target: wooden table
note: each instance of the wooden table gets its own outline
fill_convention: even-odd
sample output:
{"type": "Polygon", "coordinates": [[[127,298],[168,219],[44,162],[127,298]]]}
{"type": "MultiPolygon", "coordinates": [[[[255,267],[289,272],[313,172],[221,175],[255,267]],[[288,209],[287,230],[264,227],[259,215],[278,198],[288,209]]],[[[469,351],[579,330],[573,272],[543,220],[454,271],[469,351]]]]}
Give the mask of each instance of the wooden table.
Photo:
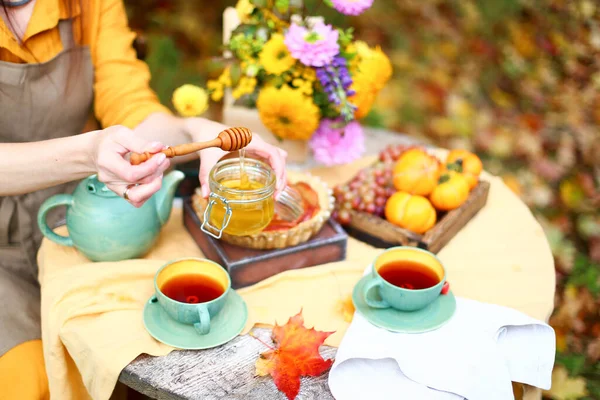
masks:
{"type": "MultiPolygon", "coordinates": [[[[241,399],[248,400],[285,399],[284,395],[278,391],[270,377],[254,377],[256,356],[266,348],[256,340],[248,335],[238,337],[225,345],[212,349],[200,351],[175,351],[163,357],[140,356],[124,369],[120,376],[120,382],[151,398],[158,399],[241,399]]],[[[367,154],[375,154],[389,144],[414,143],[412,139],[402,135],[380,130],[370,129],[366,131],[367,141],[367,154]]],[[[317,378],[302,378],[301,391],[297,399],[317,399],[322,400],[333,399],[328,387],[327,374],[317,378]]],[[[253,333],[264,341],[269,342],[270,330],[262,328],[254,328],[253,333]]],[[[554,280],[554,265],[548,265],[544,276],[536,277],[540,280],[554,280]]],[[[335,357],[336,348],[326,347],[321,351],[326,358],[335,357]]],[[[301,165],[290,165],[289,169],[308,169],[316,166],[312,161],[301,165]]],[[[541,398],[539,390],[528,390],[527,399],[541,398]]],[[[544,300],[551,310],[553,297],[549,296],[544,300]]]]}

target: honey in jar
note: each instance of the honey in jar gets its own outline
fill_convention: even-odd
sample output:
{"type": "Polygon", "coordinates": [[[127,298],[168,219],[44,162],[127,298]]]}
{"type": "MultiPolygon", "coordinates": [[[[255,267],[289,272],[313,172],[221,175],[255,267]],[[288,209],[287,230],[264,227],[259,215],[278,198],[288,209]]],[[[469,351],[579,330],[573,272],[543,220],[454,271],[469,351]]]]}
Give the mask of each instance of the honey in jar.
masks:
{"type": "Polygon", "coordinates": [[[202,230],[217,238],[221,237],[222,232],[236,236],[252,235],[260,232],[269,225],[274,215],[274,195],[276,181],[274,172],[269,165],[258,160],[246,158],[242,169],[239,158],[231,158],[218,162],[210,172],[209,183],[211,192],[208,205],[205,212],[202,230]]]}

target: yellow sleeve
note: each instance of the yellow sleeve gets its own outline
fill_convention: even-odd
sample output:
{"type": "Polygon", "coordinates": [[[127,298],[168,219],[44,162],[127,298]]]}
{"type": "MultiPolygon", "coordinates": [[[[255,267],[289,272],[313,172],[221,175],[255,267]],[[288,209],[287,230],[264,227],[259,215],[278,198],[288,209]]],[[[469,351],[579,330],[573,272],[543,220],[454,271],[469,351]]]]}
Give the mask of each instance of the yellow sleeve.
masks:
{"type": "Polygon", "coordinates": [[[132,128],[139,124],[149,115],[156,112],[170,113],[169,109],[161,104],[149,85],[150,79],[150,72],[148,66],[142,61],[137,59],[136,53],[132,45],[135,35],[129,28],[123,0],[103,0],[96,3],[99,17],[96,33],[94,31],[95,40],[92,46],[95,78],[94,86],[95,92],[95,115],[103,127],[115,125],[122,125],[132,128]]]}

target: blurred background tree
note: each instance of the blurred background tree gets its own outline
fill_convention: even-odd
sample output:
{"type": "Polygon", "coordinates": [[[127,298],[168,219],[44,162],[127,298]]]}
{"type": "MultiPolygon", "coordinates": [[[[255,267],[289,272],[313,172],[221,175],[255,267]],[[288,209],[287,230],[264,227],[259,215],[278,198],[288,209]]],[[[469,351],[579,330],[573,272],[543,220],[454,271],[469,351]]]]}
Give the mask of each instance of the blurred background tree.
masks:
{"type": "MultiPolygon", "coordinates": [[[[503,177],[506,183],[532,210],[544,228],[555,257],[557,280],[556,309],[550,321],[557,333],[557,367],[555,379],[561,389],[546,394],[549,398],[562,399],[579,398],[600,399],[600,217],[600,4],[595,0],[376,0],[372,8],[359,17],[344,17],[316,0],[309,0],[304,3],[307,9],[342,27],[354,27],[356,36],[371,45],[380,45],[393,62],[394,76],[363,123],[408,134],[444,147],[461,147],[473,150],[483,159],[486,170],[503,177]]],[[[126,0],[131,27],[140,32],[147,48],[145,59],[152,72],[152,85],[163,103],[172,107],[170,99],[174,89],[187,82],[205,86],[206,79],[217,77],[221,69],[222,11],[236,1],[126,0]]],[[[208,116],[219,119],[219,108],[212,105],[208,116]]]]}

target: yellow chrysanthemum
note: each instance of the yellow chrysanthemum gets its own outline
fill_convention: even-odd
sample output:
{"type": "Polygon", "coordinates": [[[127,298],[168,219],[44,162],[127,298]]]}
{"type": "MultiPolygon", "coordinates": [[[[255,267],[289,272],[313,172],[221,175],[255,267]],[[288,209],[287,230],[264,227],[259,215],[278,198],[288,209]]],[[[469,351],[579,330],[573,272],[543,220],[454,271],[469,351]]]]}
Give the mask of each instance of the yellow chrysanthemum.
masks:
{"type": "Polygon", "coordinates": [[[224,94],[224,90],[222,89],[217,89],[211,92],[211,100],[215,101],[216,102],[220,101],[223,98],[224,94]]]}
{"type": "Polygon", "coordinates": [[[232,83],[231,81],[230,68],[231,67],[228,67],[223,70],[217,81],[226,87],[230,87],[232,83]]]}
{"type": "Polygon", "coordinates": [[[230,68],[228,67],[223,70],[223,71],[219,77],[215,80],[209,80],[207,83],[207,87],[210,92],[210,99],[216,102],[219,101],[223,98],[225,88],[231,86],[230,68]]]}
{"type": "Polygon", "coordinates": [[[235,99],[239,99],[241,96],[252,93],[255,90],[257,82],[256,78],[252,77],[243,76],[241,77],[237,87],[232,91],[232,95],[235,99]]]}
{"type": "Polygon", "coordinates": [[[207,83],[207,88],[212,91],[213,90],[218,90],[223,88],[223,85],[217,80],[208,80],[207,83]]]}
{"type": "Polygon", "coordinates": [[[209,90],[211,99],[216,102],[221,100],[223,96],[224,92],[224,85],[220,82],[217,80],[209,80],[207,83],[207,87],[209,90]]]}
{"type": "Polygon", "coordinates": [[[367,57],[371,54],[371,49],[366,42],[358,40],[356,41],[349,46],[352,46],[353,44],[353,48],[361,58],[367,57]]]}
{"type": "Polygon", "coordinates": [[[364,46],[357,42],[357,49],[360,59],[357,66],[361,73],[369,75],[372,79],[373,84],[376,90],[381,90],[392,76],[392,65],[389,59],[379,46],[373,49],[364,46]]]}
{"type": "Polygon", "coordinates": [[[240,21],[244,23],[249,21],[249,17],[250,15],[253,11],[255,7],[251,4],[249,0],[239,0],[236,4],[235,8],[240,19],[240,21]]]}
{"type": "Polygon", "coordinates": [[[257,101],[257,106],[261,120],[268,129],[275,135],[283,139],[308,140],[319,125],[320,114],[319,109],[313,102],[311,97],[304,95],[301,90],[284,85],[279,89],[271,87],[261,89],[257,101]]]}
{"type": "Polygon", "coordinates": [[[189,84],[185,84],[173,91],[172,100],[175,108],[179,114],[185,117],[190,117],[197,116],[205,112],[208,107],[208,94],[204,89],[194,85],[189,84]]]}
{"type": "Polygon", "coordinates": [[[349,98],[350,102],[357,107],[354,114],[356,119],[360,119],[366,116],[371,109],[377,95],[377,91],[374,86],[371,77],[361,71],[353,76],[353,82],[350,88],[355,91],[355,94],[349,98]]]}
{"type": "Polygon", "coordinates": [[[298,89],[299,90],[304,94],[309,96],[313,94],[313,81],[299,78],[292,78],[294,79],[290,81],[293,87],[298,89]]]}
{"type": "Polygon", "coordinates": [[[308,80],[306,81],[314,82],[316,79],[316,73],[315,69],[307,67],[303,69],[302,75],[303,79],[308,80]]]}
{"type": "Polygon", "coordinates": [[[351,103],[357,106],[355,113],[355,118],[359,119],[365,117],[370,111],[378,93],[385,85],[392,75],[392,67],[391,62],[387,56],[381,51],[380,47],[370,48],[365,42],[359,41],[353,42],[353,50],[357,53],[350,65],[350,68],[353,80],[352,89],[357,93],[350,98],[351,103]]]}
{"type": "Polygon", "coordinates": [[[259,56],[259,60],[266,72],[270,74],[279,75],[288,70],[296,63],[296,61],[289,52],[284,42],[284,36],[280,34],[273,34],[264,46],[259,56]]]}
{"type": "Polygon", "coordinates": [[[301,89],[302,93],[309,96],[312,96],[314,90],[312,84],[308,83],[306,83],[301,89]]]}

